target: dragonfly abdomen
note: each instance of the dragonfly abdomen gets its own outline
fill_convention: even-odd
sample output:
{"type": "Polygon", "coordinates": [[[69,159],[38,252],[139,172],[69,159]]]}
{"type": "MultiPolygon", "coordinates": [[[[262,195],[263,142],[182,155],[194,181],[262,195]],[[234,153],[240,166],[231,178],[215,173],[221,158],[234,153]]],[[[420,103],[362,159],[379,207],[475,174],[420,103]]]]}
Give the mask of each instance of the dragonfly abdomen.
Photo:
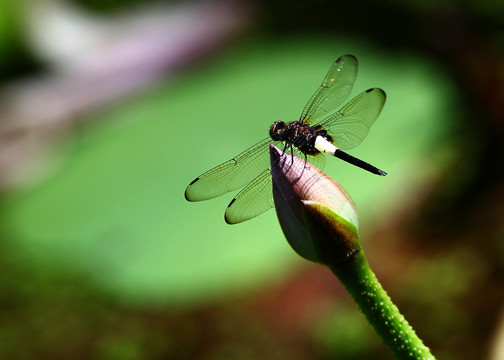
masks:
{"type": "Polygon", "coordinates": [[[317,137],[315,143],[315,147],[320,151],[334,156],[351,164],[378,175],[383,176],[387,175],[387,173],[366,162],[355,157],[343,151],[338,148],[333,144],[322,137],[317,137]]]}
{"type": "Polygon", "coordinates": [[[374,174],[382,176],[386,176],[388,174],[387,173],[368,163],[355,157],[354,157],[347,153],[339,149],[337,149],[333,155],[336,157],[341,159],[351,164],[361,168],[370,172],[374,174]]]}

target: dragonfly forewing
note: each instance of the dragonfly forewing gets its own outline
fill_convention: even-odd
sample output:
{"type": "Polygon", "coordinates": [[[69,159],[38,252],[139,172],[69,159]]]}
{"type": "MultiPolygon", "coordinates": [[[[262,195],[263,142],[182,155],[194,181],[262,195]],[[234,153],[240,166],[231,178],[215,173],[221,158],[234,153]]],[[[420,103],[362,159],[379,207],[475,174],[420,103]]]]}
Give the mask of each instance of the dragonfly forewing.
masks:
{"type": "Polygon", "coordinates": [[[200,201],[214,198],[244,186],[257,176],[269,166],[269,161],[268,144],[272,139],[266,138],[252,146],[235,157],[209,170],[192,181],[186,189],[185,194],[186,199],[190,201],[200,201]]]}
{"type": "Polygon", "coordinates": [[[333,111],[347,99],[351,92],[357,75],[357,71],[358,63],[356,58],[352,55],[343,55],[335,61],[329,70],[320,86],[312,96],[304,108],[301,115],[300,120],[309,123],[316,121],[322,116],[333,111]]]}

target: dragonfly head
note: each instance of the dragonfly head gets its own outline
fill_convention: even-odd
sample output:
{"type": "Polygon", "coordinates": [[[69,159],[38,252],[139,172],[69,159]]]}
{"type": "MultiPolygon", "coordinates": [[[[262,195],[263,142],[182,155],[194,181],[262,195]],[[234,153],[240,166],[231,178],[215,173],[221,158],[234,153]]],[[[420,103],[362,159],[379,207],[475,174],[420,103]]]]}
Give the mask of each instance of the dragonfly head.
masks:
{"type": "Polygon", "coordinates": [[[278,141],[282,141],[283,139],[283,133],[284,131],[287,126],[284,121],[276,121],[270,128],[270,137],[274,140],[278,141]]]}

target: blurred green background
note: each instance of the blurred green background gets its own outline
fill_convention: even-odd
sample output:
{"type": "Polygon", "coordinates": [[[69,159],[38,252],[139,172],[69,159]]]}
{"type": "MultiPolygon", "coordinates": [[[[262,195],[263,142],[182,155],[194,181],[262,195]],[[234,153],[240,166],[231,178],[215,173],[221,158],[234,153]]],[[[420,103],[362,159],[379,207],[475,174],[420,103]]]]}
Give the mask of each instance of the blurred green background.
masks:
{"type": "Polygon", "coordinates": [[[224,224],[223,213],[233,193],[208,202],[190,203],[184,201],[183,190],[193,178],[265,137],[272,121],[294,121],[334,60],[344,53],[354,54],[360,61],[354,95],[370,87],[381,87],[388,93],[386,106],[364,142],[350,152],[390,173],[380,179],[336,159],[327,159],[325,171],[344,186],[357,204],[363,246],[379,279],[420,336],[440,359],[504,359],[503,288],[504,243],[502,162],[504,85],[502,6],[499,2],[351,2],[218,1],[178,2],[27,1],[16,3],[5,0],[0,22],[0,268],[0,357],[12,359],[392,359],[336,279],[326,269],[299,259],[285,241],[273,211],[235,227],[224,224]]]}

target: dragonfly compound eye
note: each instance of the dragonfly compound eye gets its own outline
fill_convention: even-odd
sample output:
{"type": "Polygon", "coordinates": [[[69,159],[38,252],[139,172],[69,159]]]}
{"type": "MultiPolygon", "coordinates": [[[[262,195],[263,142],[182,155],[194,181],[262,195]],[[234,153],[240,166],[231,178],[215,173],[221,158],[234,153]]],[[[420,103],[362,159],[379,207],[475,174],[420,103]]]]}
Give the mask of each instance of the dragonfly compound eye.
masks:
{"type": "Polygon", "coordinates": [[[281,141],[281,135],[286,126],[285,122],[281,121],[276,121],[270,128],[270,135],[273,140],[281,141]]]}

